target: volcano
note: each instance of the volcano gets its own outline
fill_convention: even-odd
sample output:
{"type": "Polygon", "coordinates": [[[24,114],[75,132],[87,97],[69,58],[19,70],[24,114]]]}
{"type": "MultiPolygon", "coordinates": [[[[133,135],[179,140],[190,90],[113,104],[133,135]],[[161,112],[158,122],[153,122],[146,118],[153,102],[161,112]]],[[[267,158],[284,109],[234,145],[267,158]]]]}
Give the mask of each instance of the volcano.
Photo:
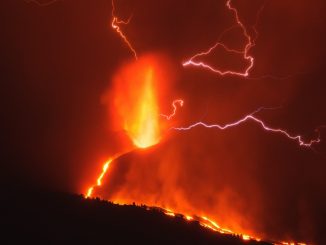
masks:
{"type": "Polygon", "coordinates": [[[282,244],[325,244],[326,196],[326,95],[326,75],[325,71],[326,49],[326,0],[306,1],[225,0],[221,1],[203,0],[180,1],[120,0],[77,1],[55,0],[2,0],[0,4],[2,38],[0,48],[2,56],[1,71],[1,169],[0,173],[3,229],[0,244],[17,243],[19,239],[47,244],[78,243],[123,243],[208,244],[213,240],[218,244],[231,240],[240,244],[264,241],[283,241],[282,244]],[[60,193],[24,191],[18,188],[21,184],[24,188],[54,190],[60,193]],[[84,193],[78,196],[63,193],[84,193]]]}

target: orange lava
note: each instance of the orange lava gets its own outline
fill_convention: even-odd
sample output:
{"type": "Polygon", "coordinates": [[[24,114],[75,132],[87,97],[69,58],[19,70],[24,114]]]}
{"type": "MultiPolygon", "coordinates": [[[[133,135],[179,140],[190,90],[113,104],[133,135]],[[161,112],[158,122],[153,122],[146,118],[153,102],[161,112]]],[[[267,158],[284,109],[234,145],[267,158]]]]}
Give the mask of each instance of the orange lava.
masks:
{"type": "Polygon", "coordinates": [[[151,56],[141,57],[141,58],[122,67],[117,73],[113,79],[113,87],[108,94],[106,94],[104,102],[108,105],[113,122],[116,129],[124,131],[131,140],[135,148],[146,148],[156,144],[160,141],[161,137],[162,128],[159,122],[160,118],[159,107],[159,99],[158,91],[162,89],[163,80],[161,72],[161,62],[158,57],[151,56]]]}
{"type": "Polygon", "coordinates": [[[158,108],[155,93],[153,86],[153,67],[147,67],[143,78],[139,84],[141,91],[138,101],[135,101],[135,107],[131,111],[133,112],[129,121],[125,121],[124,128],[137,147],[142,148],[146,148],[159,142],[160,137],[159,122],[158,123],[159,117],[158,108]]]}
{"type": "MultiPolygon", "coordinates": [[[[101,186],[102,184],[102,180],[109,167],[111,162],[112,162],[113,159],[109,159],[103,166],[103,167],[102,171],[97,180],[97,182],[96,186],[101,186]]],[[[92,187],[89,187],[87,192],[85,196],[87,198],[91,197],[94,189],[94,186],[90,186],[92,187]]]]}

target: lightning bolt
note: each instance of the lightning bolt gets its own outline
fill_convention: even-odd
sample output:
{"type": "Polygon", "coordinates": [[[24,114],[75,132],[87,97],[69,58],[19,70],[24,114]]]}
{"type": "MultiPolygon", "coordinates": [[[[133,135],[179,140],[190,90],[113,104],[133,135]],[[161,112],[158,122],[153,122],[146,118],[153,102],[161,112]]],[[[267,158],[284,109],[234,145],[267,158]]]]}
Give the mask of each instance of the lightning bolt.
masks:
{"type": "MultiPolygon", "coordinates": [[[[237,26],[241,28],[245,37],[248,40],[243,50],[238,50],[229,48],[226,44],[220,42],[221,36],[217,42],[211,47],[207,50],[196,54],[182,64],[184,67],[191,66],[200,67],[223,76],[226,75],[233,75],[245,77],[248,77],[250,71],[254,65],[254,57],[249,54],[250,49],[255,45],[255,41],[258,37],[258,33],[256,27],[260,14],[265,6],[261,7],[257,14],[257,18],[256,23],[253,27],[255,33],[255,37],[253,37],[249,34],[247,29],[243,23],[240,20],[237,9],[233,7],[230,0],[226,1],[226,7],[232,12],[233,12],[237,26]],[[244,71],[240,72],[232,70],[226,70],[224,71],[220,69],[214,67],[202,61],[196,61],[200,57],[206,56],[210,54],[214,50],[219,47],[221,47],[225,50],[230,53],[237,54],[242,54],[244,59],[248,62],[248,66],[246,67],[244,71]]],[[[223,36],[227,32],[234,28],[234,26],[223,32],[223,36]]]]}
{"type": "Polygon", "coordinates": [[[112,0],[112,19],[111,26],[118,34],[129,49],[133,54],[134,57],[137,61],[138,57],[138,56],[135,49],[133,47],[131,43],[126,36],[122,31],[119,25],[124,24],[124,25],[128,25],[130,21],[132,16],[126,21],[120,20],[115,14],[115,7],[114,0],[112,0]]]}
{"type": "Polygon", "coordinates": [[[256,117],[255,115],[259,112],[264,109],[272,109],[270,108],[266,108],[262,107],[260,108],[254,112],[245,116],[238,120],[227,124],[221,125],[223,124],[209,124],[200,121],[190,125],[186,127],[174,127],[170,129],[172,129],[180,131],[187,131],[200,126],[207,128],[215,128],[220,130],[224,130],[241,125],[242,124],[249,121],[252,121],[260,126],[264,130],[269,132],[281,134],[285,136],[289,139],[295,141],[300,145],[298,146],[308,147],[312,147],[313,144],[319,143],[321,142],[319,128],[318,128],[314,130],[318,133],[317,137],[308,141],[305,141],[301,135],[293,135],[286,131],[286,130],[279,128],[274,128],[269,126],[262,120],[256,117]]]}
{"type": "Polygon", "coordinates": [[[183,106],[184,102],[182,99],[176,99],[178,100],[174,100],[172,103],[173,110],[171,114],[169,115],[161,114],[161,116],[167,119],[168,120],[169,120],[175,116],[176,114],[177,109],[177,105],[179,105],[181,107],[183,106]]]}

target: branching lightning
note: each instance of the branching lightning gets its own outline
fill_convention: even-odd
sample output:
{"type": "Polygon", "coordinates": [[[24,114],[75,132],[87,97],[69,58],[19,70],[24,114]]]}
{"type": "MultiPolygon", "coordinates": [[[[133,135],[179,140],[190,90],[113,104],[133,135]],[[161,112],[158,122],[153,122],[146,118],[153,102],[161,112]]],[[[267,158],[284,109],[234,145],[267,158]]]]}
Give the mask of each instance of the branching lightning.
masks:
{"type": "Polygon", "coordinates": [[[179,105],[181,107],[183,106],[184,102],[182,99],[179,99],[175,100],[172,102],[173,112],[170,114],[169,115],[161,114],[161,116],[167,119],[168,120],[169,120],[175,116],[176,114],[177,109],[177,105],[179,105]]]}
{"type": "Polygon", "coordinates": [[[227,124],[221,125],[223,124],[208,124],[204,122],[197,122],[186,127],[173,127],[172,129],[180,131],[187,131],[200,126],[207,128],[215,128],[221,130],[225,130],[234,127],[239,126],[239,125],[249,121],[252,121],[260,126],[264,130],[269,132],[281,134],[285,136],[291,140],[296,141],[299,145],[300,146],[307,147],[311,147],[315,144],[320,142],[321,141],[320,137],[320,133],[318,127],[315,131],[317,132],[317,137],[308,141],[305,141],[301,135],[293,135],[288,132],[287,131],[280,128],[274,128],[269,126],[262,120],[256,117],[255,114],[256,114],[263,109],[267,109],[262,107],[250,114],[249,114],[238,120],[227,124]]]}
{"type": "Polygon", "coordinates": [[[114,0],[112,0],[112,18],[111,27],[116,31],[123,41],[127,46],[133,54],[135,59],[137,60],[138,58],[138,56],[135,49],[134,49],[132,45],[126,36],[122,31],[119,25],[123,24],[126,25],[130,23],[131,17],[126,21],[120,20],[115,14],[115,9],[114,0]]]}
{"type": "MultiPolygon", "coordinates": [[[[248,77],[250,71],[254,65],[254,57],[249,54],[249,52],[254,45],[255,47],[255,41],[258,36],[258,33],[255,27],[257,25],[258,19],[262,10],[264,6],[258,11],[256,23],[253,28],[255,33],[255,37],[253,37],[249,34],[247,29],[243,23],[240,20],[237,9],[233,7],[230,0],[226,1],[226,7],[233,12],[237,25],[241,28],[245,37],[247,41],[243,50],[237,50],[229,48],[226,44],[223,43],[218,40],[215,44],[206,51],[198,53],[194,55],[189,59],[181,64],[185,67],[190,66],[200,67],[223,76],[224,75],[233,75],[245,77],[248,77]],[[202,61],[197,61],[199,57],[207,56],[214,50],[219,47],[221,47],[225,50],[230,53],[238,54],[242,54],[244,59],[248,62],[248,66],[246,67],[244,71],[240,71],[240,72],[232,70],[226,70],[224,71],[218,68],[214,68],[213,66],[206,63],[202,61]]],[[[230,30],[235,27],[232,27],[223,32],[223,34],[230,30]]]]}

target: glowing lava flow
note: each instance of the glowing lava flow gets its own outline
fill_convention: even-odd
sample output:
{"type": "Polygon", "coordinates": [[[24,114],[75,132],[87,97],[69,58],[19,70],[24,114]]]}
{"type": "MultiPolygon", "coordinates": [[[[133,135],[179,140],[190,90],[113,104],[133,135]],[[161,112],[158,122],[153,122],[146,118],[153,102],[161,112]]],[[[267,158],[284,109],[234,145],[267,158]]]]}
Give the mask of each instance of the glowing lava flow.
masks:
{"type": "Polygon", "coordinates": [[[115,16],[115,9],[114,0],[112,0],[112,19],[111,26],[118,34],[122,39],[124,42],[128,47],[133,54],[136,60],[138,59],[138,57],[136,51],[133,47],[130,42],[127,38],[126,36],[121,30],[119,25],[121,24],[125,24],[125,25],[129,24],[131,17],[126,21],[119,20],[118,17],[115,16]]]}
{"type": "MultiPolygon", "coordinates": [[[[255,241],[259,242],[263,240],[260,238],[251,236],[247,234],[242,234],[232,231],[228,229],[222,228],[213,220],[205,216],[197,217],[199,216],[182,215],[181,213],[181,216],[186,220],[190,222],[193,221],[198,221],[201,226],[211,230],[215,232],[220,232],[218,233],[225,234],[234,235],[239,237],[244,241],[255,241]]],[[[272,244],[279,245],[307,245],[306,243],[298,242],[284,242],[286,241],[281,242],[269,241],[267,242],[272,244]]],[[[180,214],[176,213],[170,209],[166,208],[160,208],[164,213],[166,215],[172,217],[172,218],[177,216],[180,215],[180,214]]],[[[150,208],[146,208],[149,209],[150,211],[150,208]]]]}
{"type": "MultiPolygon", "coordinates": [[[[257,241],[261,241],[261,239],[259,238],[253,237],[246,234],[240,234],[232,231],[228,229],[222,228],[214,221],[211,219],[205,216],[197,217],[196,215],[195,217],[188,215],[181,215],[184,219],[190,222],[193,221],[198,221],[200,225],[215,232],[218,232],[223,234],[236,235],[240,236],[244,241],[253,240],[257,241]]],[[[176,217],[178,214],[168,208],[159,208],[162,209],[165,215],[172,217],[176,217]]]]}
{"type": "MultiPolygon", "coordinates": [[[[308,142],[303,141],[301,136],[292,136],[287,132],[281,129],[277,129],[271,128],[265,125],[263,121],[255,117],[254,114],[257,113],[263,109],[269,109],[267,108],[260,108],[252,113],[235,122],[228,124],[222,125],[214,124],[210,125],[200,122],[194,124],[187,127],[172,128],[178,130],[189,130],[195,127],[199,126],[203,126],[209,128],[217,128],[223,130],[233,127],[237,126],[247,121],[251,120],[261,125],[264,130],[282,134],[293,140],[297,140],[300,146],[311,147],[312,144],[320,142],[320,138],[315,139],[308,142]]],[[[220,227],[215,221],[211,219],[206,216],[192,216],[187,214],[183,214],[184,219],[190,222],[196,220],[202,226],[215,232],[218,232],[222,234],[226,234],[239,236],[242,240],[247,241],[261,241],[261,238],[254,237],[247,234],[242,234],[220,227]]],[[[108,160],[103,166],[102,171],[97,180],[96,185],[89,188],[85,197],[88,198],[92,197],[93,191],[95,186],[100,187],[102,184],[102,180],[106,173],[112,161],[123,154],[119,154],[119,155],[115,157],[108,160]]],[[[183,105],[183,100],[179,99],[178,100],[174,100],[172,104],[174,109],[172,113],[166,117],[168,120],[173,117],[176,113],[176,104],[183,105]]],[[[160,207],[161,210],[163,210],[164,214],[171,217],[176,217],[178,214],[170,209],[160,207]]],[[[274,244],[295,245],[295,244],[302,245],[307,245],[304,243],[282,242],[270,242],[274,244]]],[[[150,210],[152,208],[146,208],[150,210]]],[[[123,204],[121,203],[115,203],[118,204],[123,204]]]]}
{"type": "MultiPolygon", "coordinates": [[[[102,171],[98,178],[97,177],[97,182],[96,186],[101,186],[102,184],[102,180],[108,169],[110,165],[110,164],[113,160],[114,159],[109,159],[103,166],[102,171]]],[[[91,188],[90,186],[85,196],[87,198],[91,197],[95,186],[92,186],[91,188]]]]}
{"type": "MultiPolygon", "coordinates": [[[[198,53],[193,56],[188,60],[183,63],[183,67],[190,66],[201,67],[209,70],[215,73],[222,75],[235,75],[244,77],[248,76],[250,71],[254,65],[254,57],[248,54],[250,50],[255,44],[255,39],[257,38],[258,34],[254,27],[255,34],[256,32],[256,37],[254,38],[249,34],[247,29],[244,25],[240,20],[237,9],[231,5],[231,0],[226,1],[226,7],[234,13],[235,19],[238,25],[243,31],[244,36],[248,40],[243,50],[237,50],[229,48],[224,44],[218,41],[218,42],[206,51],[198,53]],[[240,72],[229,70],[223,71],[201,61],[195,61],[199,57],[208,55],[215,49],[220,46],[228,52],[236,54],[242,54],[244,58],[249,64],[244,71],[240,72]]],[[[259,15],[263,8],[261,8],[256,16],[258,20],[259,15]]],[[[227,30],[233,29],[232,27],[227,30]]]]}
{"type": "MultiPolygon", "coordinates": [[[[129,65],[122,69],[114,81],[116,87],[114,90],[114,95],[109,97],[113,101],[113,106],[114,116],[118,118],[118,123],[132,141],[134,145],[131,150],[125,151],[109,159],[103,166],[101,174],[98,176],[96,184],[88,188],[86,195],[87,198],[92,196],[95,187],[98,187],[102,185],[102,180],[106,173],[109,167],[111,162],[122,155],[127,153],[136,148],[147,148],[156,144],[160,141],[161,133],[159,122],[159,116],[156,86],[158,80],[160,79],[156,72],[155,66],[150,58],[143,58],[129,65]]],[[[177,100],[173,103],[181,103],[181,101],[177,100]]]]}
{"type": "Polygon", "coordinates": [[[174,100],[172,103],[173,111],[170,115],[166,115],[162,114],[160,115],[162,116],[168,120],[169,120],[175,116],[176,114],[177,109],[177,105],[179,105],[181,107],[183,106],[184,102],[182,99],[176,99],[178,100],[174,100]]]}
{"type": "Polygon", "coordinates": [[[307,147],[311,147],[312,145],[320,142],[321,141],[319,131],[315,130],[318,131],[318,137],[309,141],[305,141],[301,135],[298,135],[294,136],[282,129],[278,128],[273,128],[266,125],[265,122],[258,118],[253,115],[265,108],[262,108],[257,110],[254,113],[247,115],[239,120],[228,124],[223,125],[217,124],[209,124],[202,122],[197,122],[189,126],[185,127],[174,127],[171,129],[182,131],[186,131],[196,127],[201,126],[207,128],[216,128],[221,130],[225,130],[229,128],[235,127],[239,125],[248,121],[252,121],[258,124],[266,131],[277,133],[284,135],[288,138],[295,141],[301,146],[307,147]]]}

